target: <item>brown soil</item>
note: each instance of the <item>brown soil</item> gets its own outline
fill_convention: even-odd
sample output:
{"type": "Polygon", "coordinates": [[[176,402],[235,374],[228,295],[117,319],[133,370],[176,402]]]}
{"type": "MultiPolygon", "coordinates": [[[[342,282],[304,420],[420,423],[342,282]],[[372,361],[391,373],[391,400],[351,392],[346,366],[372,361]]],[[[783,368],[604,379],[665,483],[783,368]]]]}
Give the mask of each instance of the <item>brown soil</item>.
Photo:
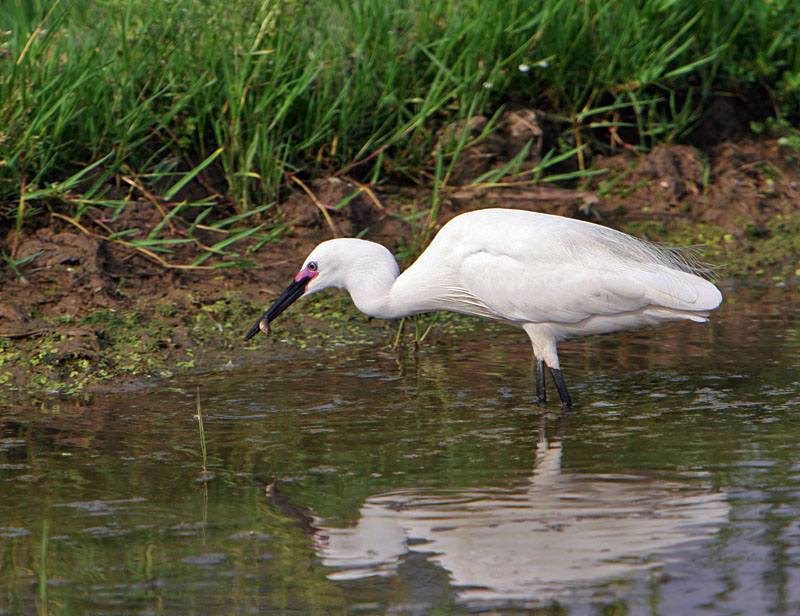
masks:
{"type": "MultiPolygon", "coordinates": [[[[278,209],[287,229],[278,241],[261,246],[253,255],[257,268],[183,269],[205,251],[196,243],[180,244],[169,256],[149,255],[124,243],[109,241],[109,234],[136,228],[144,231],[125,240],[141,238],[163,220],[163,209],[144,199],[112,221],[110,212],[92,210],[80,223],[92,218],[97,224],[79,227],[54,212],[39,215],[28,230],[0,229],[0,249],[17,260],[32,257],[18,269],[24,281],[8,266],[0,270],[0,342],[29,360],[41,339],[56,336],[49,359],[54,367],[83,359],[98,363],[114,338],[104,323],[86,319],[100,310],[120,314],[136,313],[149,352],[161,354],[167,367],[187,358],[199,345],[229,344],[247,330],[264,306],[290,281],[305,254],[318,242],[334,235],[352,236],[367,228],[366,237],[412,254],[424,240],[418,229],[425,219],[415,218],[416,229],[402,217],[427,207],[428,195],[419,189],[358,186],[335,178],[314,180],[305,191],[295,191],[278,209]],[[229,310],[208,313],[218,327],[233,330],[233,338],[219,340],[197,333],[197,315],[222,301],[229,310]],[[360,193],[338,210],[331,207],[356,191],[360,193]],[[156,321],[161,325],[158,335],[143,325],[156,321]],[[238,315],[232,304],[239,300],[238,315]]],[[[800,207],[797,153],[770,139],[720,144],[703,153],[688,146],[658,146],[646,157],[624,149],[622,154],[595,160],[596,168],[609,170],[584,191],[526,185],[457,188],[444,191],[437,225],[466,210],[499,205],[584,218],[664,239],[697,240],[687,229],[715,229],[715,234],[699,234],[704,242],[725,241],[727,249],[745,255],[760,251],[757,242],[772,235],[775,220],[796,220],[800,207]],[[603,184],[619,177],[610,189],[603,184]]],[[[513,157],[515,144],[527,141],[536,127],[534,116],[521,118],[522,128],[509,129],[505,142],[478,142],[451,175],[450,182],[462,184],[513,157]]],[[[756,282],[782,272],[795,271],[798,253],[769,257],[725,271],[725,277],[756,282]]],[[[30,390],[32,361],[19,361],[17,366],[0,365],[6,374],[5,387],[30,390]]],[[[159,237],[184,238],[191,221],[173,218],[159,237]]],[[[207,246],[219,240],[210,230],[191,235],[207,246]]],[[[147,370],[144,365],[125,374],[136,376],[147,370]]],[[[534,151],[527,164],[532,167],[538,160],[534,151]]],[[[240,242],[236,252],[246,252],[240,242]]]]}

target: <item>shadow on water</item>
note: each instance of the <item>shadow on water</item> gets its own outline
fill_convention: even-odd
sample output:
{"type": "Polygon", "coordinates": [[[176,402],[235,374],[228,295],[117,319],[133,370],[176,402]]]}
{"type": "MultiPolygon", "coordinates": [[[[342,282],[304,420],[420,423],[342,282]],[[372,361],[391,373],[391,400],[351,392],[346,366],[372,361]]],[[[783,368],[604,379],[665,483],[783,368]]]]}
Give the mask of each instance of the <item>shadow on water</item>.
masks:
{"type": "Polygon", "coordinates": [[[156,392],[95,397],[85,402],[50,399],[5,410],[0,417],[0,614],[266,613],[379,614],[541,613],[546,614],[795,614],[800,609],[800,324],[795,294],[774,296],[732,295],[709,326],[673,325],[566,344],[561,356],[578,406],[566,419],[553,405],[543,414],[535,404],[527,344],[516,332],[489,326],[461,339],[443,337],[419,353],[402,358],[373,346],[331,352],[293,350],[276,339],[264,346],[274,360],[261,367],[172,381],[156,392]],[[199,387],[211,479],[204,482],[195,407],[199,387]]]}

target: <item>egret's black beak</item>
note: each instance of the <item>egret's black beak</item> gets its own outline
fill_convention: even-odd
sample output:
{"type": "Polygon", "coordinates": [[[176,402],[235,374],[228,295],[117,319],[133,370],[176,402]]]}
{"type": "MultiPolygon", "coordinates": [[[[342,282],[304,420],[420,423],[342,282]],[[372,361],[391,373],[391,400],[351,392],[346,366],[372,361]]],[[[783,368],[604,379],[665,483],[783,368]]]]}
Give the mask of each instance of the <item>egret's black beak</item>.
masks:
{"type": "Polygon", "coordinates": [[[246,335],[244,339],[246,341],[253,337],[260,329],[269,334],[269,323],[276,318],[293,303],[304,294],[307,284],[314,277],[310,276],[304,276],[292,282],[284,292],[262,316],[253,326],[246,335]]]}

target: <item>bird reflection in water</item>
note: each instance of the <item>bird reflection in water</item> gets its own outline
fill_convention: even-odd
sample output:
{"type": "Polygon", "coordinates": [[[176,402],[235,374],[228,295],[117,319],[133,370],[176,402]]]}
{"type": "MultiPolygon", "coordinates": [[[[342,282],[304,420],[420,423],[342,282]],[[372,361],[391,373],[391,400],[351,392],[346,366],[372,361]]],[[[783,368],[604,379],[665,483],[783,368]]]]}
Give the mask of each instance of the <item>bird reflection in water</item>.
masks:
{"type": "Polygon", "coordinates": [[[729,517],[725,494],[695,481],[691,484],[645,476],[621,474],[584,474],[562,470],[561,462],[567,416],[564,410],[559,431],[551,441],[547,439],[544,412],[541,416],[535,464],[527,483],[509,488],[491,487],[460,490],[409,488],[372,496],[360,507],[360,518],[354,527],[337,528],[326,525],[325,520],[304,514],[306,532],[313,536],[321,562],[332,569],[328,575],[331,580],[351,580],[373,576],[394,576],[403,560],[416,551],[445,569],[461,601],[543,599],[659,567],[670,549],[712,536],[729,517]]]}

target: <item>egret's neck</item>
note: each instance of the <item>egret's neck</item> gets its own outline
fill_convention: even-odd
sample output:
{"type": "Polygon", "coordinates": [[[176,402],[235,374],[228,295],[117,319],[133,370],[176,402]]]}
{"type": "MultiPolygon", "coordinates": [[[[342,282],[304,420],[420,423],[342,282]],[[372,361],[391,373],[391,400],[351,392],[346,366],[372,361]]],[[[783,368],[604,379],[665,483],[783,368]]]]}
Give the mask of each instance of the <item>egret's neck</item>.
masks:
{"type": "Polygon", "coordinates": [[[395,261],[393,269],[385,268],[373,268],[368,276],[362,277],[355,285],[348,285],[348,290],[355,305],[361,312],[376,318],[389,319],[402,317],[438,309],[434,302],[434,295],[428,287],[429,281],[422,279],[417,281],[413,267],[400,274],[395,261]]]}
{"type": "Polygon", "coordinates": [[[401,275],[397,262],[390,251],[380,244],[355,238],[340,238],[323,242],[309,255],[308,261],[319,261],[319,275],[309,283],[306,294],[333,287],[346,290],[359,310],[367,315],[378,318],[397,318],[442,308],[435,303],[441,291],[441,282],[436,275],[439,268],[427,262],[425,253],[401,275]]]}

